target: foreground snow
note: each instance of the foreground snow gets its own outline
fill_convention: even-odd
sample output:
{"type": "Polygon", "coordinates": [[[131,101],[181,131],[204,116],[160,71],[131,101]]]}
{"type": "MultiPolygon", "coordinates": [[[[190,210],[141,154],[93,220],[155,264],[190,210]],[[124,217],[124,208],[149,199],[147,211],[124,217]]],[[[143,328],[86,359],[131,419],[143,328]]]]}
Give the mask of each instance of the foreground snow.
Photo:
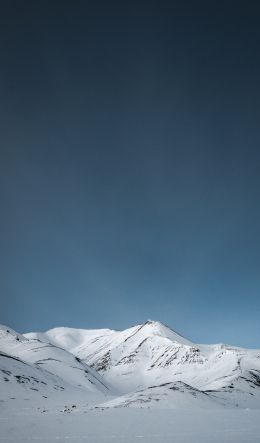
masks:
{"type": "Polygon", "coordinates": [[[79,410],[72,410],[72,412],[59,412],[59,410],[32,410],[24,408],[2,409],[0,424],[1,433],[0,441],[12,443],[38,442],[49,443],[60,441],[62,442],[117,443],[141,442],[146,443],[258,443],[260,434],[259,411],[253,410],[196,410],[142,409],[131,409],[88,410],[83,407],[79,410]]]}

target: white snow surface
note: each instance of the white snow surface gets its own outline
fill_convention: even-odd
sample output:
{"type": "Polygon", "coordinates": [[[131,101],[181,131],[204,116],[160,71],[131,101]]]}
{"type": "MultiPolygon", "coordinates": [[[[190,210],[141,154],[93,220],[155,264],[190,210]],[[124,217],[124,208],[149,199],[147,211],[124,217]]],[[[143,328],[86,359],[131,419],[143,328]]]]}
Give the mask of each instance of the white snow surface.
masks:
{"type": "Polygon", "coordinates": [[[105,329],[95,330],[64,328],[55,328],[43,333],[37,332],[22,335],[5,326],[0,326],[0,441],[23,442],[37,440],[49,442],[55,441],[124,442],[185,442],[237,442],[259,442],[260,430],[260,383],[260,350],[245,349],[222,344],[212,345],[198,345],[186,339],[161,323],[149,320],[143,324],[121,331],[105,329]]]}

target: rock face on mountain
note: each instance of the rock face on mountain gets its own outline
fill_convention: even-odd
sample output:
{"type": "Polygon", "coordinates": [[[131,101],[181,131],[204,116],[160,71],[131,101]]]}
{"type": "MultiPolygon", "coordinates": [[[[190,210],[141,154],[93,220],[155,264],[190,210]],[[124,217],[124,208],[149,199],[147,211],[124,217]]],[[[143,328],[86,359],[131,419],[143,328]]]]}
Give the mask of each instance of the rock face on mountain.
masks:
{"type": "MultiPolygon", "coordinates": [[[[260,350],[249,350],[220,344],[214,345],[197,345],[186,339],[159,322],[149,320],[143,324],[123,331],[116,331],[107,329],[95,330],[87,330],[67,328],[56,328],[43,333],[36,333],[24,334],[28,339],[39,340],[62,348],[99,373],[105,383],[123,396],[132,395],[138,391],[138,398],[142,395],[146,395],[149,389],[156,387],[161,392],[173,393],[173,389],[169,391],[166,385],[181,383],[185,388],[177,392],[190,396],[190,392],[202,394],[199,398],[203,402],[205,394],[219,404],[232,406],[232,405],[256,407],[260,407],[260,350]],[[139,394],[141,390],[145,390],[143,394],[139,394]]],[[[134,402],[122,399],[116,404],[137,404],[134,402]]]]}

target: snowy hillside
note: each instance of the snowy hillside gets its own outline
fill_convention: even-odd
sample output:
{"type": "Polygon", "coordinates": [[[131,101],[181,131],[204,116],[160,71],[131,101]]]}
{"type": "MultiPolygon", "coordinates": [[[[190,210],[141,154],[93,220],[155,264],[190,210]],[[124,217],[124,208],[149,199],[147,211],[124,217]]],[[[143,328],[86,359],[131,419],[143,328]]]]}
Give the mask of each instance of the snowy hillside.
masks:
{"type": "Polygon", "coordinates": [[[107,385],[99,374],[79,359],[67,351],[52,344],[48,343],[43,343],[36,339],[29,339],[4,326],[0,326],[0,382],[1,396],[2,400],[26,398],[28,400],[38,401],[43,399],[54,398],[64,398],[65,403],[66,396],[78,397],[84,395],[85,402],[95,403],[110,397],[113,392],[110,386],[107,385]]]}
{"type": "Polygon", "coordinates": [[[116,331],[107,329],[95,330],[87,330],[67,328],[56,328],[43,333],[30,333],[22,335],[4,326],[0,327],[0,385],[3,398],[7,399],[16,398],[43,399],[54,398],[57,404],[66,403],[66,398],[82,399],[85,405],[93,406],[112,407],[129,406],[170,407],[174,408],[182,404],[187,406],[195,402],[197,406],[206,407],[214,406],[223,407],[260,408],[260,351],[244,349],[225,345],[197,345],[179,335],[163,324],[149,320],[143,324],[123,331],[116,331]]]}
{"type": "Polygon", "coordinates": [[[87,330],[67,328],[56,328],[43,333],[36,333],[24,334],[27,338],[40,340],[65,349],[94,369],[101,375],[108,385],[112,386],[123,395],[128,394],[155,386],[159,387],[168,383],[182,382],[191,389],[210,395],[218,403],[229,406],[236,405],[243,407],[260,407],[260,350],[249,350],[221,344],[215,345],[197,345],[181,336],[166,326],[158,322],[148,320],[144,324],[122,331],[116,331],[107,329],[95,330],[87,330]]]}

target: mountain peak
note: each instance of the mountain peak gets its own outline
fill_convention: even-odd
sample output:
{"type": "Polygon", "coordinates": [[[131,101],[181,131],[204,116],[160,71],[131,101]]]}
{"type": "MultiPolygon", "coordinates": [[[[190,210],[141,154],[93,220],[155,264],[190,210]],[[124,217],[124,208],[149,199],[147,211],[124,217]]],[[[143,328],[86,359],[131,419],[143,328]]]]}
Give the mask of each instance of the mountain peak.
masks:
{"type": "Polygon", "coordinates": [[[143,323],[143,327],[145,325],[151,325],[155,326],[158,325],[156,326],[160,325],[164,326],[161,322],[149,319],[147,320],[143,323]]]}
{"type": "Polygon", "coordinates": [[[140,329],[145,330],[150,334],[153,335],[162,336],[160,337],[168,338],[173,341],[186,345],[191,346],[193,345],[193,343],[186,339],[184,337],[173,330],[168,326],[164,324],[159,321],[149,319],[141,325],[140,329]]]}

